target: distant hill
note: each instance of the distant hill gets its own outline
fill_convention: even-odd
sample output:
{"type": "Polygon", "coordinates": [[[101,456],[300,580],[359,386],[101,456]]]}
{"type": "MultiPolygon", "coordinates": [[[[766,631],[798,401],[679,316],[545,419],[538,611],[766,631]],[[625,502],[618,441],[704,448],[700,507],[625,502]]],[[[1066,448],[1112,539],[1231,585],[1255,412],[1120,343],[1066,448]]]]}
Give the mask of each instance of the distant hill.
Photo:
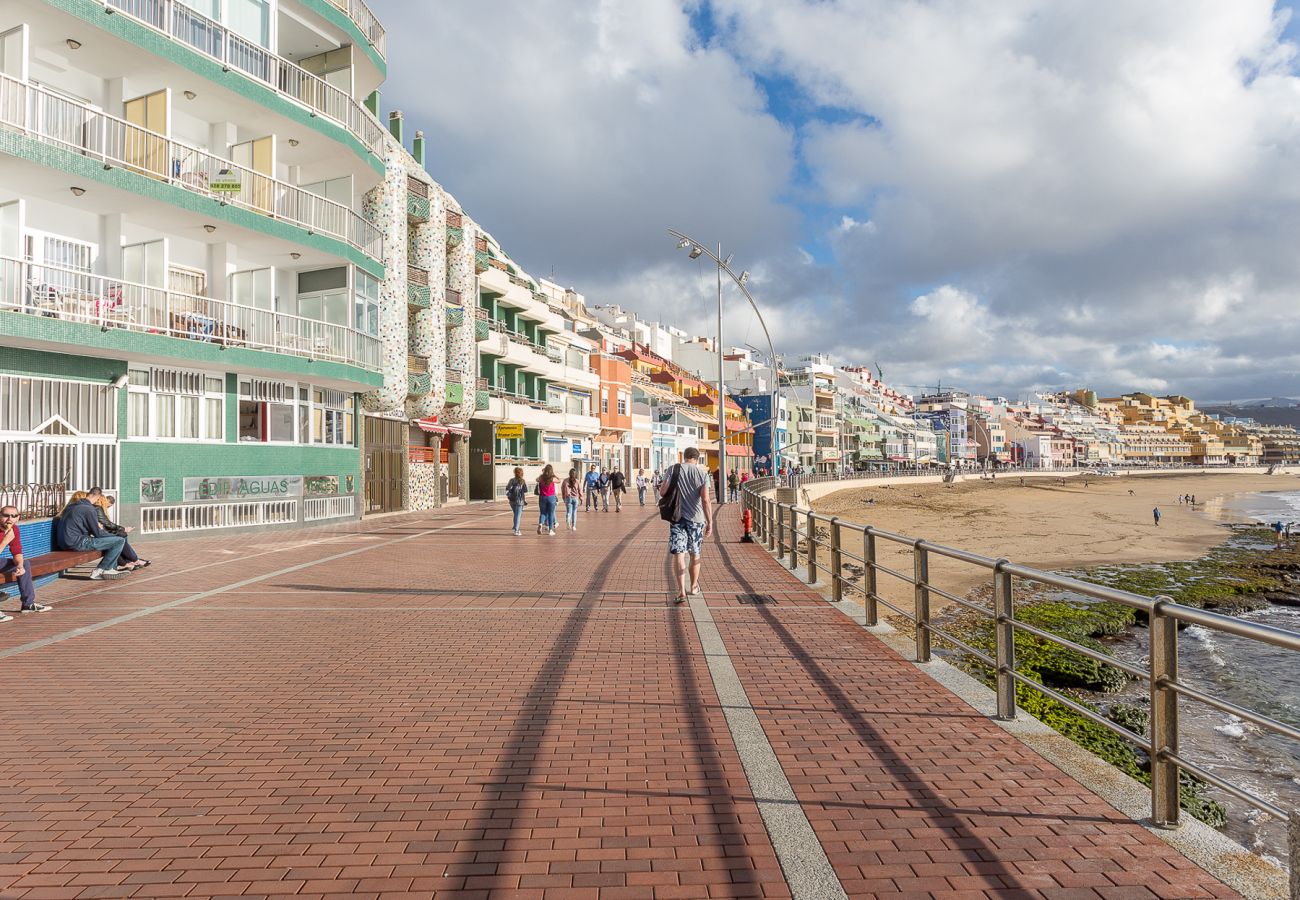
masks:
{"type": "Polygon", "coordinates": [[[1267,400],[1248,401],[1229,405],[1225,404],[1198,407],[1202,412],[1224,416],[1249,417],[1264,425],[1279,425],[1300,428],[1300,408],[1292,398],[1275,398],[1267,400]]]}

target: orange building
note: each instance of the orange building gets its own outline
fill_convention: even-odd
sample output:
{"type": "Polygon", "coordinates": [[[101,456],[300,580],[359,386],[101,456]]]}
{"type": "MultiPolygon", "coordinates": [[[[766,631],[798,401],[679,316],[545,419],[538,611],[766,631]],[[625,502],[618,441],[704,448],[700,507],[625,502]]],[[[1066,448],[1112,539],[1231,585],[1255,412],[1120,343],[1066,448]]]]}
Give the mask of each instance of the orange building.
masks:
{"type": "Polygon", "coordinates": [[[601,430],[593,439],[593,453],[603,470],[621,469],[625,474],[632,470],[630,456],[633,423],[631,406],[632,402],[632,369],[627,361],[614,355],[592,354],[590,358],[591,367],[601,379],[594,411],[599,419],[601,430]]]}
{"type": "MultiPolygon", "coordinates": [[[[652,383],[685,399],[696,413],[704,431],[699,449],[710,472],[716,472],[719,466],[718,444],[717,387],[703,381],[676,364],[640,344],[634,344],[618,354],[637,371],[648,376],[652,383]]],[[[747,414],[736,402],[727,397],[725,404],[725,414],[727,437],[727,471],[752,472],[753,454],[752,444],[753,434],[747,414]]]]}

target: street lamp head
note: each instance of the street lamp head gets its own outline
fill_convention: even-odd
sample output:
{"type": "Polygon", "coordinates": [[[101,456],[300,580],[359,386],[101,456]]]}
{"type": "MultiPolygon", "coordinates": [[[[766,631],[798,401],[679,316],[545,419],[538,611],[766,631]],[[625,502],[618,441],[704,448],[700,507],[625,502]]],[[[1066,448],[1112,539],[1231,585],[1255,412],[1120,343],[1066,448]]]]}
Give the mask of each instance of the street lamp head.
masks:
{"type": "Polygon", "coordinates": [[[745,286],[750,274],[747,269],[739,275],[738,282],[741,287],[745,286]]]}
{"type": "Polygon", "coordinates": [[[693,260],[699,258],[703,253],[703,249],[698,246],[693,246],[689,254],[689,258],[693,260]]]}
{"type": "Polygon", "coordinates": [[[677,249],[683,249],[690,245],[690,241],[682,237],[677,243],[677,249]]]}

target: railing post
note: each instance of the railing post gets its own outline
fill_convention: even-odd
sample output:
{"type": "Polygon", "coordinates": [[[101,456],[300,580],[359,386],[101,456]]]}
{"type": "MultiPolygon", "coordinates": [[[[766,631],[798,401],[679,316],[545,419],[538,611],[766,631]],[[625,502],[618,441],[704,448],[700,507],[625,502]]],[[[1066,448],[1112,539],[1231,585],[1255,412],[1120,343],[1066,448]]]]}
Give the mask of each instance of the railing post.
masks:
{"type": "Polygon", "coordinates": [[[995,618],[997,718],[1003,720],[1013,720],[1016,715],[1016,696],[1014,632],[1013,579],[1011,574],[1002,569],[1010,562],[1005,559],[998,559],[994,568],[994,610],[995,618]]]}
{"type": "Polygon", "coordinates": [[[778,511],[776,501],[771,498],[767,498],[766,503],[766,517],[767,519],[765,536],[769,551],[776,550],[776,519],[778,511]]]}
{"type": "Polygon", "coordinates": [[[790,540],[789,545],[790,555],[789,564],[792,571],[798,568],[799,553],[798,542],[799,516],[796,505],[792,504],[790,508],[790,540]]]}
{"type": "Polygon", "coordinates": [[[929,626],[930,611],[929,606],[928,573],[928,553],[924,540],[918,540],[913,543],[914,553],[914,580],[916,661],[922,663],[929,662],[931,658],[931,646],[929,626]]]}
{"type": "Polygon", "coordinates": [[[843,599],[843,584],[841,570],[842,561],[841,540],[841,527],[838,517],[832,517],[830,521],[830,560],[832,595],[833,601],[838,602],[843,599]]]}
{"type": "Polygon", "coordinates": [[[865,621],[867,626],[878,626],[877,582],[876,561],[876,541],[873,528],[868,525],[864,530],[863,552],[864,569],[865,621]]]}
{"type": "Polygon", "coordinates": [[[1290,810],[1288,821],[1289,864],[1290,876],[1290,895],[1293,900],[1300,900],[1300,808],[1295,808],[1290,810]]]}
{"type": "Polygon", "coordinates": [[[784,560],[786,554],[785,539],[785,509],[784,505],[778,502],[776,506],[776,547],[778,560],[784,560]]]}
{"type": "Polygon", "coordinates": [[[1169,597],[1157,597],[1149,616],[1150,696],[1152,821],[1158,827],[1176,827],[1179,822],[1179,772],[1177,764],[1165,758],[1166,753],[1178,753],[1178,696],[1171,686],[1178,678],[1177,621],[1163,613],[1163,605],[1172,602],[1169,597]]]}
{"type": "Polygon", "coordinates": [[[816,584],[818,578],[817,561],[816,519],[814,511],[810,508],[807,515],[808,548],[807,553],[807,584],[816,584]]]}

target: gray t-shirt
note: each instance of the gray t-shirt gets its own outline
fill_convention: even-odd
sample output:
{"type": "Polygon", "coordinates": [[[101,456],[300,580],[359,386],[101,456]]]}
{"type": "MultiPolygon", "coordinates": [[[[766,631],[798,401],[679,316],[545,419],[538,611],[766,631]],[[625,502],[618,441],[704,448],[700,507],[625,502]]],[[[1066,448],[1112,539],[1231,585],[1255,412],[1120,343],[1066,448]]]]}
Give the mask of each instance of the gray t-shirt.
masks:
{"type": "MultiPolygon", "coordinates": [[[[702,523],[706,521],[700,495],[702,489],[708,484],[709,476],[703,466],[695,463],[681,463],[678,478],[678,487],[680,499],[679,511],[681,519],[702,523]]],[[[667,477],[671,478],[671,471],[667,477]]]]}

